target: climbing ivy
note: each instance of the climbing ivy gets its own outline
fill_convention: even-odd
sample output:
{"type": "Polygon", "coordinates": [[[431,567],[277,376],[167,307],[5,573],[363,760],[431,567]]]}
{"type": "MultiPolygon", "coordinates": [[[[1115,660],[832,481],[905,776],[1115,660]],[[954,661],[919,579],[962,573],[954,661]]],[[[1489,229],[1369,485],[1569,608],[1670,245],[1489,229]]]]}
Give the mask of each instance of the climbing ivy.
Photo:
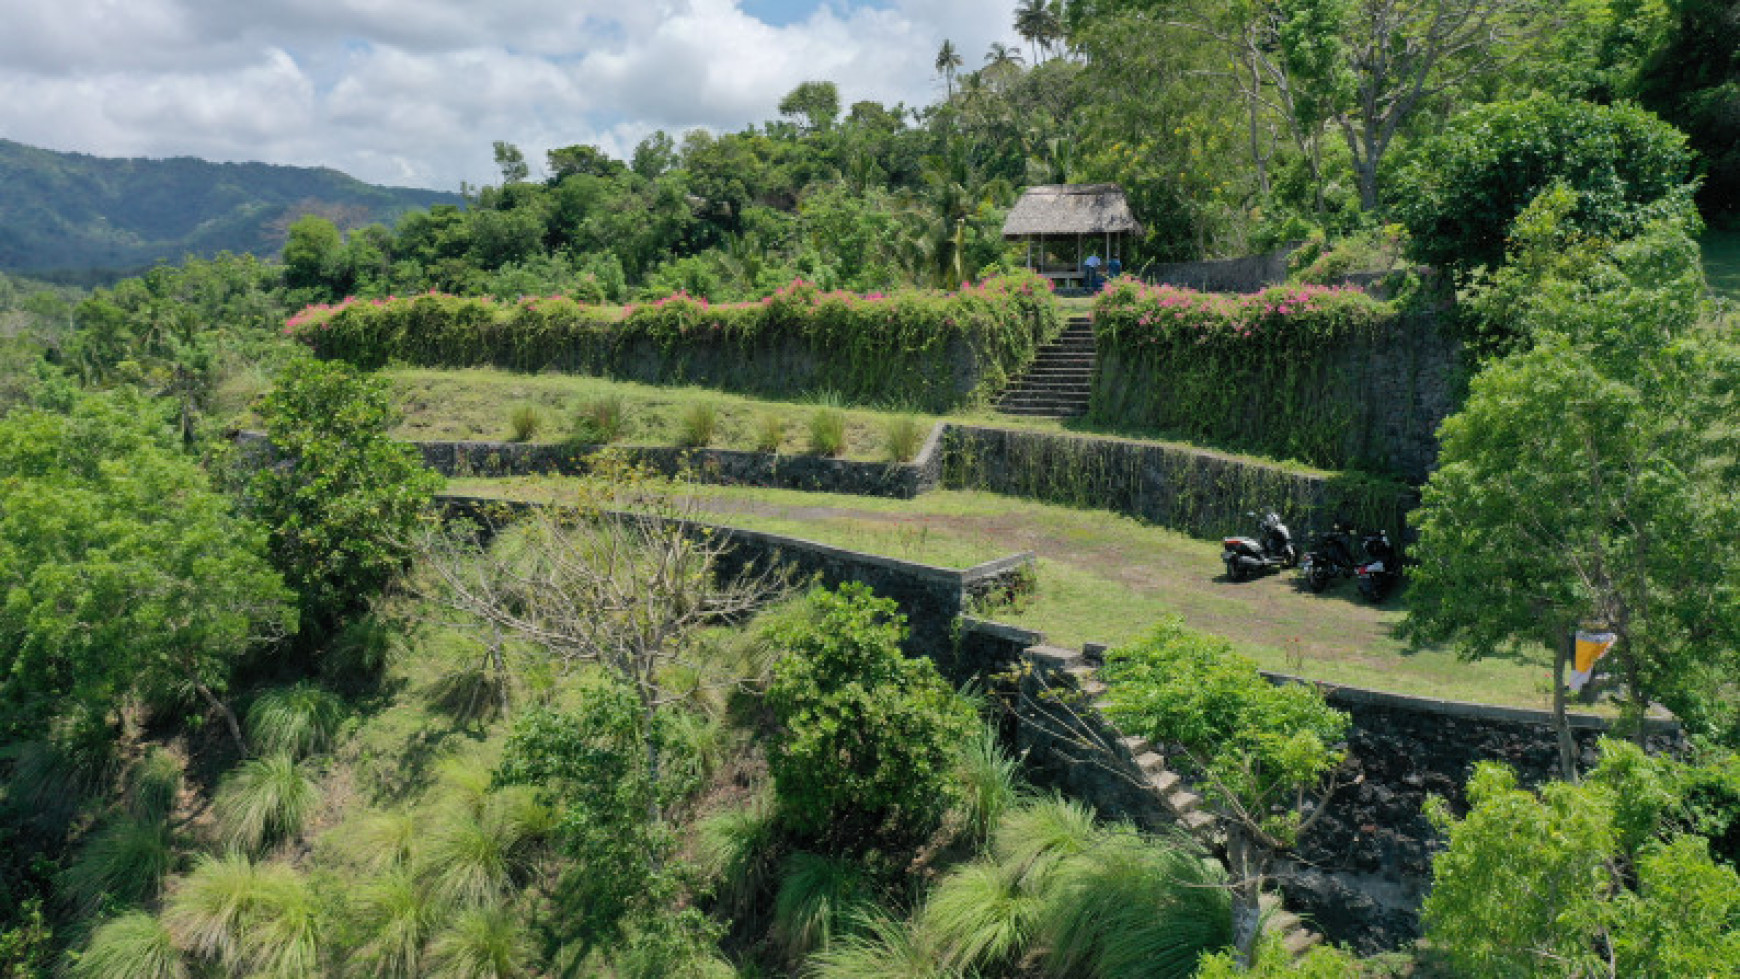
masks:
{"type": "Polygon", "coordinates": [[[1350,286],[1284,286],[1249,295],[1201,293],[1169,286],[1151,287],[1127,278],[1099,294],[1093,310],[1099,357],[1089,417],[1098,424],[1162,432],[1189,441],[1298,460],[1328,469],[1370,464],[1363,422],[1360,385],[1338,369],[1342,349],[1353,342],[1377,340],[1394,319],[1393,308],[1350,286]]]}
{"type": "Polygon", "coordinates": [[[493,366],[528,371],[554,369],[658,382],[704,383],[752,393],[789,396],[826,389],[854,401],[894,403],[936,412],[984,402],[1031,362],[1039,345],[1061,333],[1061,322],[1045,279],[1019,272],[947,293],[911,290],[887,295],[826,292],[801,280],[755,303],[715,304],[680,292],[655,302],[617,308],[582,304],[569,298],[471,299],[436,294],[308,307],[290,320],[284,332],[308,344],[318,355],[372,368],[394,361],[429,367],[493,366]]]}

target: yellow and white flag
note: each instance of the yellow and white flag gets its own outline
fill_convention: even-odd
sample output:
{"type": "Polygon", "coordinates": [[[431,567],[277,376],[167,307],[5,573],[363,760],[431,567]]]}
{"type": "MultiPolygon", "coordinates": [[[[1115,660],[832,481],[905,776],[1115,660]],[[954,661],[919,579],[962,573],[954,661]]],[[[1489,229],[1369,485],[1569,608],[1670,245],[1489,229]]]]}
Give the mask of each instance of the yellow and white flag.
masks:
{"type": "Polygon", "coordinates": [[[1569,675],[1567,686],[1572,692],[1578,691],[1591,679],[1596,662],[1605,655],[1616,640],[1616,634],[1609,632],[1595,632],[1579,630],[1575,637],[1575,651],[1573,668],[1569,675]]]}

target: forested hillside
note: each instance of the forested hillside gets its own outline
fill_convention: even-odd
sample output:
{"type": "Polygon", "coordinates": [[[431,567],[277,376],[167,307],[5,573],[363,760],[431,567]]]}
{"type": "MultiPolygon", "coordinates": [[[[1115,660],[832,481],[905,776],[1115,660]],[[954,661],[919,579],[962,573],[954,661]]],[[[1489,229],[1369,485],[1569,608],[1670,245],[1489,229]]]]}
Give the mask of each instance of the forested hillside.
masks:
{"type": "Polygon", "coordinates": [[[329,169],[258,164],[222,164],[193,159],[110,159],[75,153],[59,153],[0,139],[0,269],[93,282],[192,255],[210,256],[224,250],[270,256],[281,250],[288,223],[305,213],[321,214],[348,228],[375,222],[391,222],[407,211],[459,200],[457,195],[425,190],[371,186],[329,169]]]}

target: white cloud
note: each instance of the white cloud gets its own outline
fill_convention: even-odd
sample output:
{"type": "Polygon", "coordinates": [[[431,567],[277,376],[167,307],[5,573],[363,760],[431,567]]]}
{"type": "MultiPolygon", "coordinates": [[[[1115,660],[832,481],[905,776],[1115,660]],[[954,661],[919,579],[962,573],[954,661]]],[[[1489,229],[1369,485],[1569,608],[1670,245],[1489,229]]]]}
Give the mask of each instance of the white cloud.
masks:
{"type": "Polygon", "coordinates": [[[0,0],[0,136],[47,147],[105,155],[181,156],[336,167],[368,181],[450,188],[494,180],[490,141],[514,141],[536,162],[550,147],[592,141],[621,156],[652,129],[735,128],[774,117],[779,97],[806,79],[838,82],[844,99],[926,104],[938,93],[931,66],[942,39],[952,39],[971,66],[992,40],[1009,40],[1013,0],[883,0],[882,7],[820,0],[806,17],[775,27],[744,12],[738,0],[258,0],[59,0],[0,0]]]}

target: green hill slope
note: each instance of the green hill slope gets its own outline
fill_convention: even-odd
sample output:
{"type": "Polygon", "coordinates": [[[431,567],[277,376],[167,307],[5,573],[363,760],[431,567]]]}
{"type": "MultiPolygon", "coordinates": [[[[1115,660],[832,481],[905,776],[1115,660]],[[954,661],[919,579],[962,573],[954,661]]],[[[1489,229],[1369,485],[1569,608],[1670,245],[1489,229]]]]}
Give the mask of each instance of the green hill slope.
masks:
{"type": "Polygon", "coordinates": [[[320,213],[346,229],[376,222],[390,223],[404,212],[441,203],[460,203],[458,195],[426,190],[370,186],[331,169],[209,162],[185,157],[160,160],[105,158],[40,149],[0,138],[0,270],[59,278],[96,279],[193,254],[207,256],[226,250],[272,256],[282,248],[286,227],[303,213],[320,213]]]}

